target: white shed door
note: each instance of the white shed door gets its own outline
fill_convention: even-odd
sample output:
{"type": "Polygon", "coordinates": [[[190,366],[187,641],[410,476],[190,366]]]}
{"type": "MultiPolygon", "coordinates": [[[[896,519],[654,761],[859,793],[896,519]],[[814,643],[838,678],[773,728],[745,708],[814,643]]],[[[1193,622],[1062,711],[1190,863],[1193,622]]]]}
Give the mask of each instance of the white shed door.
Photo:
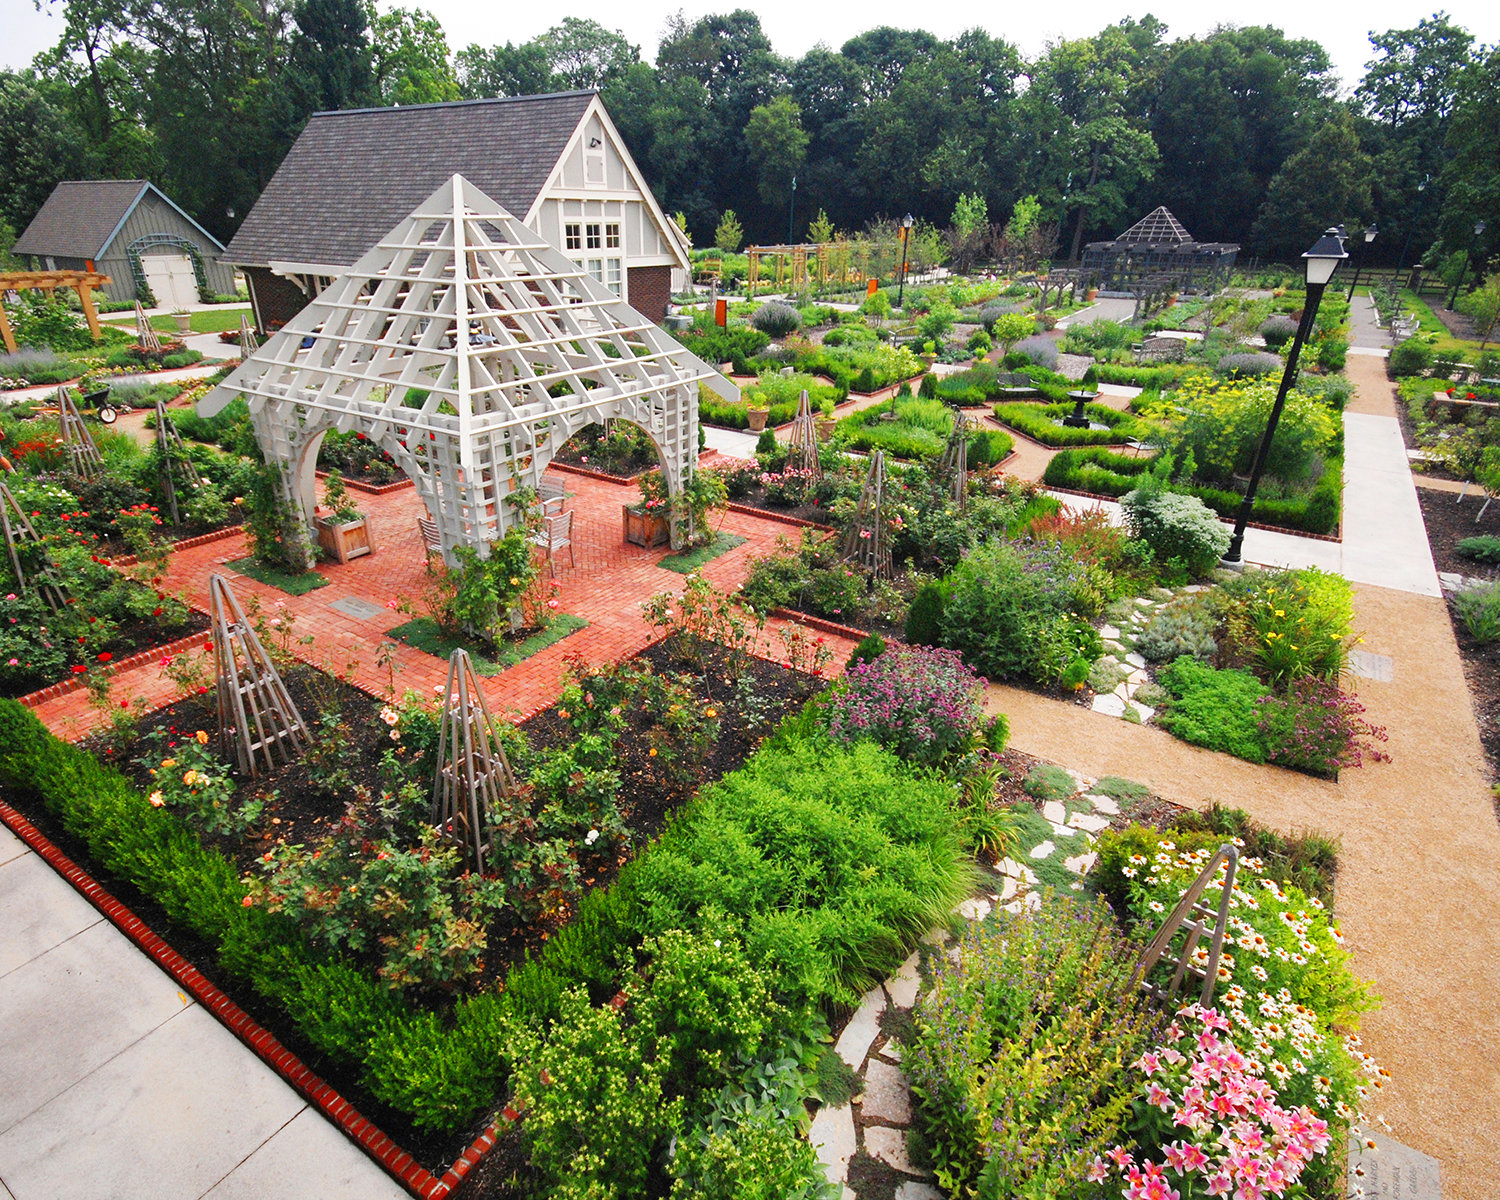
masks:
{"type": "Polygon", "coordinates": [[[142,269],[158,306],[170,309],[183,308],[198,302],[199,298],[192,261],[184,252],[167,252],[143,254],[141,258],[142,269]]]}

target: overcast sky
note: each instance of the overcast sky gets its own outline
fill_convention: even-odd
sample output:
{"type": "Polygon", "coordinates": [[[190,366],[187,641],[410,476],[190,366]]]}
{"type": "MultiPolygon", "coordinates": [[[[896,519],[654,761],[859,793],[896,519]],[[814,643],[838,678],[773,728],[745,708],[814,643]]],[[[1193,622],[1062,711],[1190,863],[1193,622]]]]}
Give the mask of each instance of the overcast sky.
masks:
{"type": "MultiPolygon", "coordinates": [[[[474,41],[484,45],[529,39],[569,15],[596,20],[608,27],[621,29],[652,60],[668,14],[681,6],[690,18],[743,6],[757,11],[778,53],[797,57],[819,41],[836,48],[853,35],[876,26],[920,27],[947,38],[976,25],[1017,44],[1025,55],[1036,55],[1050,39],[1086,36],[1127,16],[1152,13],[1167,24],[1170,38],[1206,33],[1218,23],[1271,24],[1293,36],[1314,38],[1326,48],[1347,88],[1355,85],[1370,54],[1367,31],[1410,27],[1433,10],[1423,3],[1398,0],[1367,0],[1359,5],[1300,0],[1265,0],[1232,7],[1193,0],[1159,0],[1146,6],[1121,4],[1118,0],[1074,0],[1065,4],[953,3],[934,8],[891,0],[865,0],[861,3],[810,4],[803,0],[761,0],[741,5],[734,0],[621,4],[616,0],[575,0],[558,6],[499,4],[467,0],[415,0],[439,16],[454,51],[474,41]]],[[[55,41],[61,20],[46,1],[40,14],[31,0],[0,0],[0,66],[20,67],[55,41]]],[[[1446,11],[1484,45],[1500,42],[1500,5],[1491,0],[1459,0],[1446,11]]],[[[392,7],[388,0],[379,0],[382,11],[392,7]]]]}

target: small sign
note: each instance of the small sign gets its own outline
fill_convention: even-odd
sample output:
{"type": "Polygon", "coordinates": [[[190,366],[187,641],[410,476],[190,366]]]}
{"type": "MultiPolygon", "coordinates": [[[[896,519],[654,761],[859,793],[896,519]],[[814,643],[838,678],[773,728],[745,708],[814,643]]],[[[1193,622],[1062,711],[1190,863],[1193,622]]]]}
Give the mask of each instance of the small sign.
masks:
{"type": "Polygon", "coordinates": [[[722,327],[727,327],[727,300],[723,299],[718,299],[715,303],[715,325],[722,327]]]}
{"type": "Polygon", "coordinates": [[[347,597],[329,603],[329,607],[345,615],[364,620],[370,620],[384,613],[386,609],[382,606],[357,597],[347,597]]]}
{"type": "Polygon", "coordinates": [[[1404,1145],[1387,1136],[1376,1136],[1368,1131],[1351,1130],[1348,1176],[1351,1195],[1355,1187],[1362,1188],[1365,1200],[1441,1200],[1440,1165],[1436,1159],[1404,1145]]]}
{"type": "Polygon", "coordinates": [[[878,289],[878,280],[875,278],[869,278],[867,282],[867,295],[872,296],[875,294],[878,289]]]}

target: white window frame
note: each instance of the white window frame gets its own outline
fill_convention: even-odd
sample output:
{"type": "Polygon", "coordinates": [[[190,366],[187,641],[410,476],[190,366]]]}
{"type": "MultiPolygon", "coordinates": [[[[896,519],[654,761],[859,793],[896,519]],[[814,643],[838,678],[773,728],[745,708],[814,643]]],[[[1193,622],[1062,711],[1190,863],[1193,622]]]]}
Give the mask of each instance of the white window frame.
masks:
{"type": "Polygon", "coordinates": [[[564,226],[565,250],[574,251],[582,250],[582,226],[580,222],[566,222],[564,226]]]}
{"type": "Polygon", "coordinates": [[[610,222],[605,224],[605,249],[620,249],[622,245],[621,234],[621,222],[610,222]]]}
{"type": "Polygon", "coordinates": [[[586,223],[584,228],[585,240],[584,248],[591,251],[596,251],[603,248],[602,224],[596,221],[586,223]]]}

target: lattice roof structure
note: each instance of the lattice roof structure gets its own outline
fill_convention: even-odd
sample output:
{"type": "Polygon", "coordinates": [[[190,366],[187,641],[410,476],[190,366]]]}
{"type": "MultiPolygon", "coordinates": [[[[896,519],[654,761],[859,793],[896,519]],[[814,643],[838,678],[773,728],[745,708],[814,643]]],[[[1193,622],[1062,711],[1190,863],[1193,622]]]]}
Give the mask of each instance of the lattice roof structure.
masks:
{"type": "Polygon", "coordinates": [[[1215,292],[1227,283],[1240,247],[1232,243],[1197,243],[1165,205],[1158,207],[1111,241],[1089,243],[1083,252],[1082,273],[1091,286],[1097,286],[1103,291],[1129,296],[1138,284],[1155,277],[1168,277],[1179,292],[1215,292]]]}
{"type": "Polygon", "coordinates": [[[449,565],[455,545],[472,545],[481,555],[520,518],[505,501],[516,488],[539,485],[543,469],[566,439],[587,424],[618,417],[642,427],[658,450],[669,495],[676,495],[696,467],[699,383],[732,402],[739,390],[458,174],[453,176],[198,403],[199,414],[210,417],[239,395],[246,397],[258,442],[267,461],[279,463],[287,491],[311,522],[314,506],[314,474],[318,446],[328,429],[362,432],[412,478],[438,529],[449,565]]]}

